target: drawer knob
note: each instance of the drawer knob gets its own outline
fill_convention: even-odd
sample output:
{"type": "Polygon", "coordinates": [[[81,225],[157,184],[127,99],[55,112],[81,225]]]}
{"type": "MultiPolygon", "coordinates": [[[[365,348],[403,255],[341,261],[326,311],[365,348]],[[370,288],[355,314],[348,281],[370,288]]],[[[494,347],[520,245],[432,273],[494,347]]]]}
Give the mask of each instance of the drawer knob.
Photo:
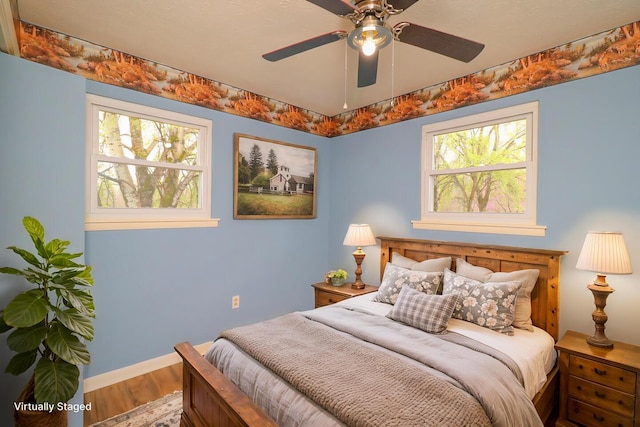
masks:
{"type": "Polygon", "coordinates": [[[604,393],[598,392],[600,391],[595,390],[594,393],[596,397],[601,398],[601,399],[606,397],[606,394],[604,393]]]}
{"type": "Polygon", "coordinates": [[[582,387],[579,385],[575,388],[579,391],[582,391],[582,387]]]}
{"type": "Polygon", "coordinates": [[[601,370],[597,368],[595,368],[593,369],[596,374],[601,376],[606,375],[606,370],[601,370]]]}
{"type": "Polygon", "coordinates": [[[593,418],[597,421],[600,422],[602,422],[606,419],[602,416],[598,416],[597,414],[593,414],[593,418]]]}

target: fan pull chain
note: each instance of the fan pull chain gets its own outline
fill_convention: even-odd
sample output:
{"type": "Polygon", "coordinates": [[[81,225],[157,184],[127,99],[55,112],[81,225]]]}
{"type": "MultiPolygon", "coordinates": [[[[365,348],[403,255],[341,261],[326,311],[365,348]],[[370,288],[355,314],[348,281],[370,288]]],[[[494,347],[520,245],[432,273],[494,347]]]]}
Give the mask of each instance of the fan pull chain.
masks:
{"type": "Polygon", "coordinates": [[[345,44],[344,63],[344,101],[343,108],[345,111],[348,107],[347,102],[347,67],[348,51],[348,47],[346,39],[345,40],[345,44]]]}
{"type": "Polygon", "coordinates": [[[392,49],[392,53],[391,74],[391,106],[393,107],[395,106],[394,99],[394,85],[395,63],[395,38],[392,38],[391,45],[392,49]]]}

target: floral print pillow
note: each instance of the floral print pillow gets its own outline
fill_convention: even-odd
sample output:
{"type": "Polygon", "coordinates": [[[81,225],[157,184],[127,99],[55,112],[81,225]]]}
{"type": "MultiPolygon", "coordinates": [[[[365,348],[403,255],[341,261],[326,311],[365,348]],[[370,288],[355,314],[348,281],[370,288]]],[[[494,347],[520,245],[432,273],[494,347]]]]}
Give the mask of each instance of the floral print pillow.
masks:
{"type": "Polygon", "coordinates": [[[513,323],[516,299],[518,291],[521,286],[521,281],[499,282],[482,282],[459,275],[445,268],[444,276],[443,295],[452,294],[458,294],[459,298],[453,313],[451,317],[471,322],[490,329],[509,335],[513,335],[513,323]]]}
{"type": "Polygon", "coordinates": [[[442,281],[442,272],[428,272],[411,270],[387,263],[384,273],[382,282],[376,295],[373,300],[394,305],[397,300],[399,294],[403,286],[407,286],[419,292],[430,294],[437,294],[442,281]]]}

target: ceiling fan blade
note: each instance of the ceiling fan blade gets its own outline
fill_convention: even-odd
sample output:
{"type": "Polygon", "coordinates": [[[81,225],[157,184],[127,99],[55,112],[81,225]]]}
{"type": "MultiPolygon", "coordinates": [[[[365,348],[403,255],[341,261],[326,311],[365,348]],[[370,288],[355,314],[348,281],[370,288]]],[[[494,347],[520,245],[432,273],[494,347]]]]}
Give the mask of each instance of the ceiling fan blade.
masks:
{"type": "Polygon", "coordinates": [[[379,52],[377,49],[372,55],[368,56],[364,55],[361,50],[359,52],[358,71],[358,82],[357,86],[360,88],[372,85],[376,83],[377,76],[378,62],[378,56],[379,52]]]}
{"type": "Polygon", "coordinates": [[[398,37],[399,41],[406,43],[456,59],[465,62],[469,62],[475,58],[484,48],[483,44],[446,33],[407,22],[402,22],[394,26],[394,30],[400,30],[398,37]]]}
{"type": "Polygon", "coordinates": [[[405,10],[411,6],[419,1],[420,0],[391,0],[390,3],[392,3],[392,7],[399,10],[405,10]]]}
{"type": "Polygon", "coordinates": [[[358,10],[348,2],[343,0],[306,0],[328,11],[340,16],[344,16],[358,10]]]}
{"type": "Polygon", "coordinates": [[[314,48],[337,41],[347,36],[349,34],[344,31],[336,31],[308,39],[262,55],[264,59],[274,62],[314,48]]]}

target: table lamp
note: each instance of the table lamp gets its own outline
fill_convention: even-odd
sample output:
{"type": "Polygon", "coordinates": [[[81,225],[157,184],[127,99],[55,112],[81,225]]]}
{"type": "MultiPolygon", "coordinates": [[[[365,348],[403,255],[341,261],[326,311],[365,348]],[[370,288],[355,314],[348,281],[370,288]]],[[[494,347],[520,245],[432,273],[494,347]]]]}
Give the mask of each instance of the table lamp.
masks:
{"type": "Polygon", "coordinates": [[[350,224],[345,237],[343,244],[347,246],[355,246],[358,248],[353,253],[357,267],[355,271],[356,279],[354,283],[351,286],[356,289],[363,289],[365,286],[361,279],[362,270],[361,265],[363,260],[366,255],[362,249],[363,246],[369,246],[376,245],[376,241],[369,224],[350,224]]]}
{"type": "Polygon", "coordinates": [[[575,268],[596,272],[598,277],[586,287],[593,293],[596,310],[591,314],[595,324],[595,334],[586,340],[590,344],[599,347],[612,347],[614,343],[605,336],[605,324],[608,319],[604,309],[608,295],[614,291],[606,281],[606,274],[632,274],[630,260],[622,234],[613,232],[588,232],[575,268]]]}

